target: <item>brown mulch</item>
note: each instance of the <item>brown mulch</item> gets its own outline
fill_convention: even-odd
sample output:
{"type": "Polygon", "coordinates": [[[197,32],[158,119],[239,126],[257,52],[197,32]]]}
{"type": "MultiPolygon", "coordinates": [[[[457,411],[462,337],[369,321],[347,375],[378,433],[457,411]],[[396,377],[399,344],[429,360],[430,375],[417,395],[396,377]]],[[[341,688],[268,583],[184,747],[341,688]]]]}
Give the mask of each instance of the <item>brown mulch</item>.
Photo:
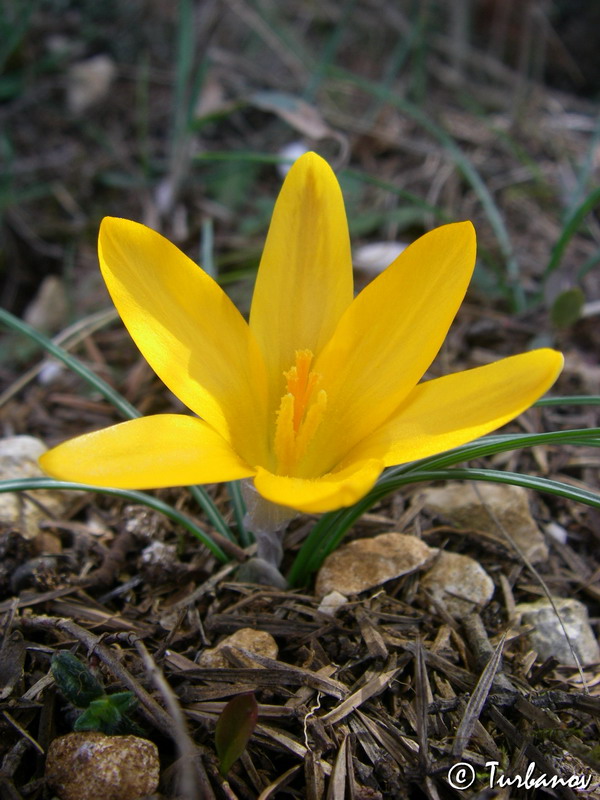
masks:
{"type": "MultiPolygon", "coordinates": [[[[282,591],[234,582],[235,563],[220,568],[201,545],[152,512],[98,497],[75,497],[69,514],[43,524],[42,542],[24,540],[16,529],[1,532],[0,613],[3,640],[0,649],[0,793],[8,798],[43,798],[43,754],[54,737],[71,729],[73,711],[49,678],[50,657],[56,650],[74,651],[100,675],[108,693],[130,689],[139,700],[134,720],[161,749],[161,797],[253,798],[376,798],[485,796],[490,762],[498,762],[505,775],[524,775],[530,761],[548,776],[590,776],[589,797],[600,791],[600,764],[595,747],[600,709],[600,673],[591,666],[583,671],[559,666],[553,658],[541,664],[527,643],[525,628],[510,623],[515,602],[543,597],[542,587],[501,539],[450,528],[412,508],[411,491],[378,504],[352,531],[352,537],[400,528],[425,538],[431,544],[471,555],[482,563],[497,585],[492,604],[458,623],[421,590],[418,575],[401,578],[351,599],[334,617],[323,614],[311,590],[282,591]],[[258,724],[245,752],[224,781],[219,775],[214,743],[214,724],[229,698],[253,690],[259,705],[258,724]],[[226,647],[227,668],[198,667],[199,654],[236,630],[247,627],[272,633],[280,650],[276,660],[226,647]],[[448,784],[452,766],[466,761],[479,776],[470,791],[457,791],[448,784]],[[41,557],[37,548],[47,546],[51,538],[53,556],[41,557]]],[[[600,594],[596,586],[598,512],[555,498],[536,498],[534,510],[540,525],[554,519],[569,528],[569,544],[551,544],[551,557],[539,569],[554,595],[581,598],[596,617],[600,594]]],[[[589,468],[575,448],[546,449],[516,458],[524,471],[543,463],[551,475],[583,475],[589,468]]],[[[553,408],[529,412],[523,423],[531,427],[581,424],[582,409],[558,412],[553,408]]],[[[163,497],[194,514],[186,490],[162,492],[163,497]]],[[[307,520],[302,520],[291,526],[289,562],[307,520]]],[[[558,787],[555,796],[576,797],[571,789],[558,787]]],[[[221,489],[213,487],[217,503],[227,502],[221,489]]]]}

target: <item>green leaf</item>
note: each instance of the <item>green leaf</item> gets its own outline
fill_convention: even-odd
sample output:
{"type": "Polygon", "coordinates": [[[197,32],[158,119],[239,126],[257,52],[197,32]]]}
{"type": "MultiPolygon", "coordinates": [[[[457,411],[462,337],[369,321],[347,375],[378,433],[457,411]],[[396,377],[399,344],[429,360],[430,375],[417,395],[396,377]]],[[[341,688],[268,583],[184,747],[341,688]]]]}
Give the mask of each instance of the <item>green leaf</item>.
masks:
{"type": "Polygon", "coordinates": [[[99,731],[111,735],[122,732],[129,725],[126,716],[126,712],[138,704],[132,692],[126,691],[110,695],[106,695],[92,701],[87,708],[77,719],[74,726],[74,731],[82,731],[86,730],[99,731]]]}
{"type": "Polygon", "coordinates": [[[220,772],[222,776],[226,775],[235,761],[242,755],[256,725],[258,714],[258,706],[254,694],[251,692],[238,695],[228,702],[218,719],[215,732],[215,741],[216,749],[220,762],[220,772]]]}
{"type": "Polygon", "coordinates": [[[561,329],[565,329],[573,325],[580,318],[582,309],[585,301],[585,297],[582,291],[579,287],[572,287],[560,293],[556,298],[552,306],[550,313],[552,323],[557,327],[561,329]]]}
{"type": "Polygon", "coordinates": [[[138,703],[137,699],[132,691],[123,691],[121,692],[117,692],[107,696],[107,699],[113,707],[117,709],[121,714],[125,714],[131,711],[137,707],[138,703]]]}
{"type": "Polygon", "coordinates": [[[80,661],[77,657],[68,651],[59,651],[53,655],[51,662],[51,671],[56,684],[61,692],[68,701],[79,708],[85,708],[94,700],[104,695],[104,689],[87,666],[80,661]]]}

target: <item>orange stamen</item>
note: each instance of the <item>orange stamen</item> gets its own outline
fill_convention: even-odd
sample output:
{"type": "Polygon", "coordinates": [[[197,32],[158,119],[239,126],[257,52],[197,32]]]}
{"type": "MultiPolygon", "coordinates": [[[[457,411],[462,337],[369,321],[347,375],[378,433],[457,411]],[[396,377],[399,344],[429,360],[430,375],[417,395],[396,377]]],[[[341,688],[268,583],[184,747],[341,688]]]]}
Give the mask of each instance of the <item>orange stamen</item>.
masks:
{"type": "Polygon", "coordinates": [[[291,475],[306,451],[320,424],[324,414],[327,401],[326,391],[320,390],[314,399],[314,393],[321,379],[320,375],[310,370],[313,354],[310,350],[296,351],[294,365],[284,373],[287,392],[282,396],[277,413],[274,446],[279,474],[291,475]]]}

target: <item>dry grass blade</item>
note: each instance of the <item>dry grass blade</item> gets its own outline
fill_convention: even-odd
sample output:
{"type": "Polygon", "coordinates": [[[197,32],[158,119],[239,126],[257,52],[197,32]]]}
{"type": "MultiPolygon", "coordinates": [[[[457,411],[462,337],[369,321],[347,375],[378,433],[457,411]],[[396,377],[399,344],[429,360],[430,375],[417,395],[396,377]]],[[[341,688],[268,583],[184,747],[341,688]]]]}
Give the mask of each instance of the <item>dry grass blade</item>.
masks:
{"type": "Polygon", "coordinates": [[[44,755],[44,750],[41,746],[14,718],[7,710],[3,710],[2,714],[5,719],[18,730],[20,735],[27,741],[42,755],[44,755]]]}
{"type": "MultiPolygon", "coordinates": [[[[211,719],[214,720],[221,714],[227,704],[225,701],[203,701],[189,704],[185,706],[185,715],[201,720],[211,719]]],[[[283,720],[296,718],[297,714],[293,709],[271,704],[259,704],[258,709],[260,719],[274,719],[283,720]]],[[[242,693],[250,690],[242,686],[242,693]]]]}
{"type": "Polygon", "coordinates": [[[308,750],[307,755],[305,759],[304,772],[306,784],[306,800],[322,800],[324,793],[325,784],[323,771],[318,760],[312,750],[308,750]]]}
{"type": "Polygon", "coordinates": [[[173,730],[172,735],[177,747],[179,755],[178,765],[179,769],[178,784],[183,796],[192,800],[203,800],[210,797],[212,791],[201,759],[197,748],[190,737],[182,710],[175,694],[144,644],[140,639],[135,639],[134,644],[148,673],[160,693],[171,716],[173,723],[173,730]]]}
{"type": "MultiPolygon", "coordinates": [[[[255,730],[255,734],[258,740],[266,740],[279,746],[280,749],[287,750],[304,761],[309,751],[306,747],[288,735],[278,730],[265,725],[259,724],[255,730]]],[[[331,774],[331,765],[324,760],[320,760],[319,764],[325,775],[331,774]]]]}
{"type": "MultiPolygon", "coordinates": [[[[553,777],[558,777],[559,773],[549,761],[542,753],[539,748],[534,745],[497,709],[490,705],[489,714],[492,720],[499,730],[507,736],[518,747],[522,749],[524,755],[528,758],[530,762],[534,762],[538,769],[553,777]]],[[[562,796],[568,800],[574,800],[579,796],[567,786],[561,786],[562,796]]]]}
{"type": "Polygon", "coordinates": [[[11,694],[18,682],[22,680],[26,654],[26,644],[22,634],[19,630],[11,631],[8,625],[5,633],[4,633],[0,647],[0,702],[6,700],[11,694]]]}
{"type": "Polygon", "coordinates": [[[346,734],[339,748],[330,779],[327,793],[326,800],[345,800],[346,794],[347,762],[347,751],[348,735],[346,734]]]}
{"type": "Polygon", "coordinates": [[[369,680],[362,688],[355,692],[344,700],[336,707],[324,715],[320,717],[321,722],[329,724],[334,724],[344,719],[347,715],[361,707],[367,700],[379,694],[388,687],[400,670],[397,668],[380,674],[369,680]]]}
{"type": "Polygon", "coordinates": [[[350,728],[355,735],[362,748],[373,765],[380,762],[384,757],[386,752],[384,748],[379,745],[369,729],[363,722],[359,712],[355,715],[350,716],[348,722],[350,728]]]}
{"type": "Polygon", "coordinates": [[[295,775],[301,770],[301,765],[298,765],[291,768],[278,777],[278,779],[273,782],[262,791],[256,800],[268,800],[276,796],[276,793],[290,782],[295,775]]]}
{"type": "Polygon", "coordinates": [[[371,717],[359,710],[356,712],[364,727],[384,749],[400,766],[405,767],[407,763],[413,763],[416,759],[416,755],[418,752],[418,744],[407,736],[403,736],[397,733],[391,726],[387,726],[382,722],[371,717]]]}
{"type": "Polygon", "coordinates": [[[468,703],[456,733],[452,749],[452,756],[460,756],[468,744],[491,688],[497,671],[500,665],[506,637],[506,632],[502,637],[493,654],[480,677],[468,703]]]}
{"type": "Polygon", "coordinates": [[[371,656],[375,658],[386,659],[390,656],[383,637],[376,627],[371,621],[363,608],[359,606],[354,611],[356,619],[360,627],[361,633],[371,656]]]}
{"type": "Polygon", "coordinates": [[[419,762],[422,768],[426,769],[429,760],[428,745],[428,721],[427,710],[431,695],[428,678],[422,641],[419,637],[416,644],[415,671],[414,679],[415,683],[415,696],[417,737],[419,745],[419,762]]]}
{"type": "MultiPolygon", "coordinates": [[[[443,673],[456,688],[461,691],[470,691],[474,683],[473,677],[470,672],[456,665],[439,655],[430,651],[426,651],[424,655],[427,666],[443,673]]],[[[404,642],[404,648],[412,654],[416,654],[416,644],[412,642],[404,642]]]]}
{"type": "Polygon", "coordinates": [[[306,669],[291,666],[266,657],[259,656],[241,648],[237,648],[244,656],[251,657],[261,665],[256,668],[196,668],[185,671],[186,675],[210,681],[225,682],[239,682],[261,686],[306,685],[323,693],[340,699],[346,695],[347,689],[343,684],[337,681],[323,677],[306,669]]]}

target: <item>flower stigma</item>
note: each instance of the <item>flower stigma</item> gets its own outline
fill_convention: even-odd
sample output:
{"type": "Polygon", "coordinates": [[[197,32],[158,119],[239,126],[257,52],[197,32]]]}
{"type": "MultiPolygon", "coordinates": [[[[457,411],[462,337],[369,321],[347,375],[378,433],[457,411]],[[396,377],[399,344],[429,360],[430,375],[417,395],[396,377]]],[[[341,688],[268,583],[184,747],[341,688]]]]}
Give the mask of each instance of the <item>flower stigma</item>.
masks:
{"type": "Polygon", "coordinates": [[[287,392],[282,396],[276,416],[274,447],[277,464],[277,473],[281,475],[289,475],[297,473],[297,467],[322,421],[327,403],[327,393],[319,387],[322,376],[310,369],[314,354],[309,350],[298,350],[295,354],[295,364],[284,373],[287,392]]]}

